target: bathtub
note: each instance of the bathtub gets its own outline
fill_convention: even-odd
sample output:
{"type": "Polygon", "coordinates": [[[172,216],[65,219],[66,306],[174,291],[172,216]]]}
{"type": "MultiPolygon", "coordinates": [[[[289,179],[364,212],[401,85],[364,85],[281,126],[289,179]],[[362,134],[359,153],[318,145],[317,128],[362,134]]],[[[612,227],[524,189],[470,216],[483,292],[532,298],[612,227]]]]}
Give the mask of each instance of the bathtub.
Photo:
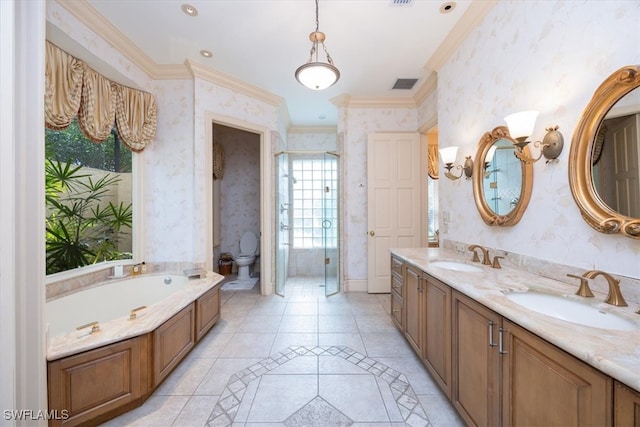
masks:
{"type": "MultiPolygon", "coordinates": [[[[46,320],[50,337],[54,337],[75,332],[78,326],[97,321],[101,324],[128,315],[130,310],[145,305],[149,308],[174,293],[183,289],[187,284],[188,280],[186,276],[170,275],[145,275],[137,277],[106,283],[46,302],[46,320]],[[165,278],[169,279],[169,284],[164,283],[165,278]]],[[[144,313],[139,311],[140,316],[144,313]]]]}
{"type": "Polygon", "coordinates": [[[98,424],[142,404],[158,386],[213,326],[220,317],[220,305],[219,284],[225,277],[213,272],[208,272],[206,278],[190,279],[183,275],[147,274],[129,279],[108,281],[72,294],[51,300],[46,303],[48,392],[49,409],[66,412],[70,416],[63,425],[98,424]],[[89,327],[78,330],[76,327],[98,321],[99,331],[89,327]],[[130,318],[131,311],[142,306],[147,307],[137,311],[134,319],[130,318]]]}

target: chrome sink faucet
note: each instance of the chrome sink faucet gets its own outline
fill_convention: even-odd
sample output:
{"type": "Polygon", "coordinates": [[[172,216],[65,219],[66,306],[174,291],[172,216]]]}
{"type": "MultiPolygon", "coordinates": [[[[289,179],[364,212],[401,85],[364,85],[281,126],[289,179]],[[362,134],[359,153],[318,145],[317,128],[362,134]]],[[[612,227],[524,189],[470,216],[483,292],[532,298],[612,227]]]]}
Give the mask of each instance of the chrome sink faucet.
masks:
{"type": "Polygon", "coordinates": [[[483,265],[491,265],[490,257],[487,249],[479,245],[469,245],[468,250],[473,251],[473,257],[472,262],[480,262],[480,260],[477,253],[474,249],[480,249],[482,253],[483,257],[482,262],[483,265]]]}
{"type": "Polygon", "coordinates": [[[581,276],[589,279],[593,279],[598,276],[603,276],[607,280],[609,287],[609,293],[603,302],[616,306],[628,306],[622,295],[619,285],[620,281],[608,273],[598,270],[591,270],[586,272],[581,276]]]}

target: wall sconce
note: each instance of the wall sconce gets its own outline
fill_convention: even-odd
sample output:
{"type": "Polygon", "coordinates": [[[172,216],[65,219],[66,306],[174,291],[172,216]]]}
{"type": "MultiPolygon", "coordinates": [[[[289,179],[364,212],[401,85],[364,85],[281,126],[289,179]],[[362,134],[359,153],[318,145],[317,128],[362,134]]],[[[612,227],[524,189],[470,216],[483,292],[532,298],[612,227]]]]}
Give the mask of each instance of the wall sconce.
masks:
{"type": "Polygon", "coordinates": [[[467,179],[471,178],[473,173],[473,161],[470,156],[466,156],[464,166],[460,165],[454,165],[455,160],[457,155],[458,147],[447,147],[439,150],[441,158],[448,172],[444,172],[446,177],[452,180],[456,180],[462,177],[463,172],[467,179]],[[455,168],[462,170],[458,176],[451,173],[451,169],[455,168]]]}
{"type": "Polygon", "coordinates": [[[545,129],[547,132],[542,141],[533,142],[535,147],[542,147],[539,156],[535,158],[528,156],[523,152],[523,148],[531,142],[526,140],[533,131],[538,113],[537,111],[524,111],[512,114],[504,118],[509,130],[510,136],[518,142],[514,143],[516,149],[515,156],[523,162],[528,163],[533,163],[539,160],[543,156],[547,159],[546,163],[556,160],[561,153],[563,148],[564,140],[562,134],[557,130],[559,126],[549,127],[545,129]]]}
{"type": "MultiPolygon", "coordinates": [[[[488,169],[491,163],[496,151],[497,147],[496,145],[492,145],[489,149],[485,157],[484,162],[484,179],[488,178],[493,171],[489,171],[488,169]]],[[[499,169],[495,169],[496,172],[499,169]]]]}

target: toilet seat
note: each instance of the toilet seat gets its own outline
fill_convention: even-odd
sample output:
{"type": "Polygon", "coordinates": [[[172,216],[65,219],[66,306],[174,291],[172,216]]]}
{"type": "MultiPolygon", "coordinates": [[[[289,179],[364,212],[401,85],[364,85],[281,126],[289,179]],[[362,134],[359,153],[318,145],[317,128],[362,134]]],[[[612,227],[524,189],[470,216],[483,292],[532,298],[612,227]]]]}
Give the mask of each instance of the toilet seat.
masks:
{"type": "Polygon", "coordinates": [[[255,256],[257,249],[257,239],[254,233],[247,231],[242,236],[240,242],[240,252],[239,257],[244,257],[255,256]]]}

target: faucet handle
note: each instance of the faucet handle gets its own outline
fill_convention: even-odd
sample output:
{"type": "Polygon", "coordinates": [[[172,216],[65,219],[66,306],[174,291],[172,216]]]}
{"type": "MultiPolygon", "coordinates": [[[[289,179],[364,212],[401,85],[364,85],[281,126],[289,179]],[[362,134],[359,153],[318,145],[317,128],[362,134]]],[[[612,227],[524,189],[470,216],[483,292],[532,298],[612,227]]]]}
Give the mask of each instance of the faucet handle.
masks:
{"type": "Polygon", "coordinates": [[[579,288],[576,292],[575,294],[584,297],[594,297],[594,295],[590,289],[589,287],[587,278],[584,277],[571,274],[567,274],[568,278],[569,277],[575,278],[580,280],[580,284],[579,288]]]}
{"type": "Polygon", "coordinates": [[[498,269],[502,268],[500,262],[498,260],[506,258],[503,256],[495,256],[493,260],[492,268],[498,269]]]}
{"type": "Polygon", "coordinates": [[[470,245],[468,248],[468,250],[472,252],[473,254],[472,262],[480,262],[480,259],[476,250],[477,249],[483,249],[479,246],[474,244],[475,245],[470,245]]]}

